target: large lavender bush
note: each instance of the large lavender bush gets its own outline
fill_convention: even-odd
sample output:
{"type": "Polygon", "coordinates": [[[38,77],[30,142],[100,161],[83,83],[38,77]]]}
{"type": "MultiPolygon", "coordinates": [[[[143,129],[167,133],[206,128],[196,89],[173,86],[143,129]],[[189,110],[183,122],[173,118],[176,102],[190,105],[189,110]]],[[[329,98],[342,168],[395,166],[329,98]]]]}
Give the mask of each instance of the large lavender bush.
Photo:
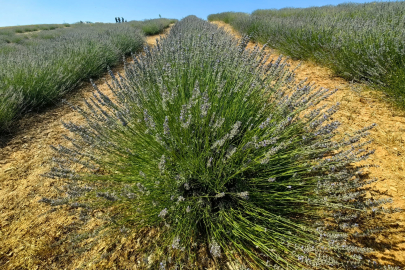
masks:
{"type": "Polygon", "coordinates": [[[87,120],[84,126],[69,122],[63,124],[71,133],[64,145],[55,146],[54,166],[46,177],[65,179],[61,198],[44,198],[40,200],[54,206],[65,204],[72,208],[80,209],[79,217],[84,223],[92,218],[90,209],[102,209],[111,222],[107,224],[111,234],[119,232],[143,236],[148,230],[154,241],[144,240],[137,256],[145,258],[140,266],[151,269],[202,269],[207,255],[217,267],[235,261],[253,269],[332,269],[357,267],[370,263],[362,257],[373,249],[358,245],[356,241],[380,229],[365,227],[363,221],[371,216],[399,210],[382,207],[389,199],[370,200],[364,199],[365,185],[376,180],[368,180],[361,176],[361,167],[352,164],[366,159],[373,151],[364,149],[371,126],[337,139],[338,121],[331,119],[338,108],[338,104],[329,108],[321,105],[322,101],[335,92],[327,89],[317,89],[305,82],[295,82],[293,74],[281,58],[268,62],[269,57],[262,48],[246,49],[248,38],[237,40],[223,30],[193,16],[188,16],[175,25],[168,36],[159,41],[155,48],[145,48],[145,55],[137,55],[125,69],[125,78],[111,73],[112,80],[109,85],[114,97],[108,97],[95,86],[94,97],[87,100],[85,108],[73,107],[87,120]]]}
{"type": "Polygon", "coordinates": [[[249,16],[228,12],[208,15],[210,21],[218,20],[227,21],[238,31],[246,35],[250,35],[253,40],[265,43],[287,55],[299,59],[312,60],[331,68],[336,74],[349,80],[364,81],[383,91],[400,107],[405,108],[405,42],[405,30],[404,26],[405,4],[403,0],[393,2],[377,2],[361,4],[349,3],[331,6],[304,8],[287,8],[279,10],[256,10],[249,16]]]}

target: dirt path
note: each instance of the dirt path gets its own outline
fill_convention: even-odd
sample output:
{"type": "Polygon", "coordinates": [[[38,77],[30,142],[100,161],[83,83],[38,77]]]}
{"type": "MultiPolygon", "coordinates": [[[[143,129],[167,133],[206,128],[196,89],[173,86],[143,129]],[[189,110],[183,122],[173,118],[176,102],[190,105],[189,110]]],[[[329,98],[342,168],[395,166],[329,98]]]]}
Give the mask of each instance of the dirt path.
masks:
{"type": "MultiPolygon", "coordinates": [[[[310,62],[301,62],[301,66],[296,71],[298,81],[307,78],[309,82],[315,82],[318,87],[336,89],[340,90],[326,102],[333,103],[340,102],[341,106],[339,111],[335,116],[342,124],[340,131],[345,132],[354,131],[370,125],[375,122],[378,126],[370,131],[371,137],[374,141],[369,147],[376,150],[375,154],[367,161],[380,167],[368,169],[370,179],[378,176],[379,180],[373,186],[383,194],[390,197],[395,201],[391,206],[405,208],[405,113],[397,110],[381,99],[382,95],[363,86],[356,86],[339,77],[334,76],[328,68],[322,67],[310,62]]],[[[405,268],[405,213],[397,213],[386,217],[396,223],[388,232],[378,238],[380,245],[374,247],[377,251],[374,256],[381,262],[387,263],[405,268]]],[[[234,35],[240,37],[238,33],[228,24],[221,22],[213,22],[219,26],[223,27],[234,35]]],[[[300,62],[289,60],[291,68],[295,68],[300,62]]],[[[247,48],[253,48],[255,44],[250,42],[247,48]]],[[[278,53],[274,51],[273,56],[278,57],[278,53]]]]}
{"type": "MultiPolygon", "coordinates": [[[[49,170],[49,157],[53,154],[49,146],[63,143],[62,135],[67,133],[60,121],[69,121],[78,122],[82,121],[81,117],[63,104],[41,114],[29,115],[22,120],[20,130],[0,151],[0,269],[73,269],[86,257],[76,258],[72,265],[71,258],[63,256],[63,250],[53,253],[49,245],[59,240],[69,229],[69,224],[76,219],[67,212],[48,212],[48,206],[37,201],[43,197],[51,197],[57,194],[53,187],[58,181],[39,176],[49,170]]],[[[381,180],[374,185],[378,190],[394,199],[394,206],[405,208],[405,114],[397,111],[379,99],[369,90],[354,91],[352,85],[340,78],[334,77],[329,70],[305,61],[297,71],[298,80],[306,78],[322,87],[340,89],[328,102],[341,102],[341,109],[336,117],[342,122],[341,132],[356,130],[376,122],[378,126],[370,132],[374,142],[371,146],[376,152],[369,161],[381,167],[369,169],[370,177],[377,177],[381,180]]],[[[382,262],[405,267],[405,214],[395,214],[389,217],[398,224],[378,239],[381,244],[374,247],[377,251],[375,256],[382,262]]],[[[84,104],[82,100],[91,94],[93,88],[86,83],[81,89],[68,98],[70,102],[76,105],[84,104]]],[[[102,91],[106,89],[101,78],[95,82],[102,91]]],[[[152,46],[158,36],[150,36],[147,41],[152,46]]],[[[128,256],[126,260],[135,263],[136,258],[128,256]]],[[[123,66],[117,68],[113,71],[123,73],[123,66]]],[[[229,25],[217,23],[231,31],[229,25]]],[[[290,61],[292,68],[299,62],[290,61]]],[[[254,47],[251,42],[248,47],[254,47]]]]}
{"type": "MultiPolygon", "coordinates": [[[[57,195],[52,186],[58,181],[39,176],[50,169],[49,159],[53,154],[49,146],[61,144],[65,141],[62,136],[68,132],[61,126],[61,121],[72,121],[77,123],[83,121],[80,115],[73,111],[66,105],[61,104],[40,114],[28,115],[21,120],[21,125],[18,132],[0,150],[0,269],[61,269],[61,265],[69,265],[63,258],[48,256],[47,247],[58,240],[64,232],[68,230],[67,226],[75,219],[66,212],[56,212],[44,214],[49,210],[49,206],[38,202],[42,197],[52,197],[57,195]]],[[[76,105],[84,105],[83,99],[89,97],[93,90],[90,83],[85,83],[82,88],[67,97],[68,101],[76,105]]],[[[109,75],[105,74],[95,82],[104,93],[109,92],[104,84],[104,78],[109,79],[109,75]]],[[[147,44],[154,45],[159,35],[147,36],[147,44]]],[[[123,74],[123,64],[113,69],[114,73],[119,72],[123,74]]]]}

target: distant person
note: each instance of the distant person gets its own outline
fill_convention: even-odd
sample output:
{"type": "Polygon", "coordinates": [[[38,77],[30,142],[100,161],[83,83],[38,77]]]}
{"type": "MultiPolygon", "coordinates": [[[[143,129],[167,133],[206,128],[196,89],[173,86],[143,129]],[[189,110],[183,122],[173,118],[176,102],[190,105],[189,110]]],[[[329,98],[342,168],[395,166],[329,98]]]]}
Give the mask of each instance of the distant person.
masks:
{"type": "Polygon", "coordinates": [[[118,18],[118,23],[121,23],[121,21],[119,17],[118,18]]]}
{"type": "Polygon", "coordinates": [[[116,16],[115,19],[116,23],[118,23],[118,20],[116,16]]]}
{"type": "Polygon", "coordinates": [[[123,16],[121,20],[122,22],[123,23],[124,23],[124,19],[123,16]]]}

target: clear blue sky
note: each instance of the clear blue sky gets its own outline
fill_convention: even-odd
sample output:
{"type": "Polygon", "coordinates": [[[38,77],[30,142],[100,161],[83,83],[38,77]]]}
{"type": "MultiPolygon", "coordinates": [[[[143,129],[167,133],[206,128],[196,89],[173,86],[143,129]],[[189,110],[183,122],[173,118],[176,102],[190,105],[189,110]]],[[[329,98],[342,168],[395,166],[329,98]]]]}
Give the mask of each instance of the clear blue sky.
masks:
{"type": "MultiPolygon", "coordinates": [[[[335,5],[349,1],[341,0],[294,0],[286,1],[254,0],[250,1],[246,0],[175,0],[120,0],[116,1],[110,0],[0,0],[0,26],[29,25],[29,24],[74,23],[79,21],[104,22],[115,22],[115,16],[123,17],[127,20],[140,20],[156,18],[161,14],[162,17],[180,19],[189,15],[195,15],[205,20],[209,14],[230,11],[239,11],[249,13],[257,9],[263,9],[291,7],[304,7],[328,5],[335,5]]],[[[353,0],[349,2],[364,3],[373,1],[359,1],[353,0]]]]}

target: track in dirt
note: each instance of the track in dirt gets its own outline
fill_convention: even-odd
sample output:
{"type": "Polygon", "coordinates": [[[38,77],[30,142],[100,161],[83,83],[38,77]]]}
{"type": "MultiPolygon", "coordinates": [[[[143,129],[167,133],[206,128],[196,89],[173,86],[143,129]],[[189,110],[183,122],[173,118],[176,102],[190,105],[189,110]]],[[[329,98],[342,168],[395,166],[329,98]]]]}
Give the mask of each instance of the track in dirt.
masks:
{"type": "MultiPolygon", "coordinates": [[[[0,246],[0,269],[61,269],[65,268],[72,269],[87,259],[83,257],[74,259],[63,257],[61,253],[53,253],[48,246],[59,240],[69,229],[68,225],[74,221],[76,217],[69,215],[68,211],[47,212],[49,207],[37,201],[43,197],[51,198],[57,194],[53,187],[58,181],[39,176],[50,169],[49,159],[53,154],[48,145],[58,145],[64,141],[62,135],[68,132],[61,126],[61,121],[82,122],[83,118],[67,106],[61,104],[42,113],[29,115],[20,121],[21,125],[19,131],[0,148],[0,238],[3,242],[0,246]]],[[[343,79],[336,77],[327,69],[304,61],[296,71],[298,81],[306,78],[320,87],[329,88],[339,88],[338,92],[327,101],[331,103],[340,102],[341,108],[335,117],[342,122],[341,132],[355,131],[376,122],[377,127],[369,132],[374,141],[369,147],[377,150],[367,162],[380,166],[377,168],[368,168],[369,178],[377,177],[381,180],[373,185],[383,195],[393,198],[393,206],[405,208],[405,113],[397,111],[388,104],[382,101],[370,90],[355,87],[343,79]]],[[[405,267],[405,214],[396,213],[386,219],[394,221],[396,225],[378,238],[379,245],[373,247],[376,249],[375,258],[384,263],[405,267]]],[[[87,82],[82,88],[68,97],[69,102],[75,105],[83,104],[83,99],[90,96],[93,89],[87,82]]],[[[103,92],[109,93],[107,87],[103,86],[103,79],[108,78],[107,74],[95,82],[103,92]]],[[[222,23],[215,23],[236,35],[229,25],[222,23]]],[[[147,41],[148,45],[153,45],[157,36],[150,36],[147,41]]],[[[114,73],[118,72],[123,73],[123,66],[113,69],[114,73]]],[[[291,68],[297,66],[299,62],[290,60],[291,68]]],[[[248,47],[252,48],[255,44],[249,43],[248,47]]],[[[104,249],[100,243],[100,250],[104,249]]],[[[131,261],[137,259],[130,257],[131,261]]]]}

